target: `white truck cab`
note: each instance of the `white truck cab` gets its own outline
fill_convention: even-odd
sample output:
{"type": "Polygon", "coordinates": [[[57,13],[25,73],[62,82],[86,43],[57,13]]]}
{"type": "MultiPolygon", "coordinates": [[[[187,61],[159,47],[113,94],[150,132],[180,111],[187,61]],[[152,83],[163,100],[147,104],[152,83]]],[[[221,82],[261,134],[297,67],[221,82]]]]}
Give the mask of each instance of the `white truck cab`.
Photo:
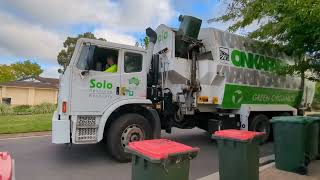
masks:
{"type": "MultiPolygon", "coordinates": [[[[102,134],[97,134],[89,137],[81,131],[99,131],[98,126],[101,120],[101,116],[105,113],[106,110],[111,108],[117,104],[140,103],[147,104],[151,104],[151,101],[146,99],[146,71],[146,50],[138,47],[122,45],[110,42],[87,39],[80,39],[77,44],[76,51],[65,73],[62,77],[59,98],[59,112],[55,115],[58,122],[58,113],[61,119],[68,123],[71,117],[71,125],[76,126],[76,119],[91,119],[91,128],[78,128],[78,132],[73,131],[73,143],[90,142],[99,142],[102,138],[102,134]],[[104,71],[107,69],[107,57],[113,56],[117,65],[117,71],[112,73],[104,71]]],[[[78,126],[82,123],[78,121],[78,126]]]]}

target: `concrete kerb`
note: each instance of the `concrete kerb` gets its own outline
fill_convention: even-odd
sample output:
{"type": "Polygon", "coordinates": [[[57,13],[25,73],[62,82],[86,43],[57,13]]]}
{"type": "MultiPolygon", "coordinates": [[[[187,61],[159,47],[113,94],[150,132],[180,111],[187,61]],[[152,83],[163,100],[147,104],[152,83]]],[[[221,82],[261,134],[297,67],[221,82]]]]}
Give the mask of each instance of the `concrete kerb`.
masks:
{"type": "Polygon", "coordinates": [[[43,132],[37,132],[23,133],[7,134],[0,134],[0,141],[3,140],[7,140],[22,139],[29,138],[40,137],[51,136],[51,131],[45,131],[43,132]]]}

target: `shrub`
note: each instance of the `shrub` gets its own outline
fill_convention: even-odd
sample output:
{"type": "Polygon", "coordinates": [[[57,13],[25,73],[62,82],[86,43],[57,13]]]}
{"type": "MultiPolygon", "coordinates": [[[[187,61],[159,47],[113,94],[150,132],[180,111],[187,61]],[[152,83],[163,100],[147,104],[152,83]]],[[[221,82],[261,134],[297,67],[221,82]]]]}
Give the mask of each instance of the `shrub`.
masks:
{"type": "Polygon", "coordinates": [[[50,113],[55,112],[53,111],[57,108],[56,107],[54,104],[48,103],[41,103],[41,104],[33,106],[31,109],[32,113],[35,114],[41,114],[50,113]]]}
{"type": "Polygon", "coordinates": [[[42,114],[51,113],[55,111],[56,107],[56,105],[49,103],[41,103],[41,104],[33,106],[31,109],[31,112],[34,114],[42,114]]]}
{"type": "Polygon", "coordinates": [[[312,106],[314,109],[319,110],[320,108],[320,84],[318,81],[316,84],[315,93],[313,101],[312,106]]]}
{"type": "Polygon", "coordinates": [[[14,105],[13,110],[15,114],[31,114],[31,106],[29,105],[17,105],[19,106],[15,106],[14,105]]]}
{"type": "Polygon", "coordinates": [[[0,115],[6,115],[13,114],[13,111],[12,107],[6,104],[4,104],[0,103],[0,115]]]}

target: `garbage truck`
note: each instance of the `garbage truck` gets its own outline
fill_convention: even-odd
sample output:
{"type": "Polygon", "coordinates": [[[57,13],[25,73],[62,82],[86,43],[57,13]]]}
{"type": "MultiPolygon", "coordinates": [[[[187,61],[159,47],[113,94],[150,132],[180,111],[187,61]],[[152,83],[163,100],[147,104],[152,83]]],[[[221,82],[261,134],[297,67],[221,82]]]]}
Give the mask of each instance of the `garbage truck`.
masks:
{"type": "Polygon", "coordinates": [[[276,70],[284,64],[293,63],[295,59],[273,49],[259,48],[258,42],[238,35],[212,28],[201,28],[202,20],[191,16],[179,16],[180,28],[172,28],[162,24],[155,31],[150,28],[146,29],[146,34],[150,40],[147,49],[133,46],[105,41],[82,38],[78,40],[69,65],[60,76],[60,80],[57,111],[53,114],[52,123],[52,143],[59,144],[88,144],[103,141],[106,145],[111,155],[120,162],[126,162],[130,160],[130,156],[124,150],[129,142],[155,138],[159,138],[162,129],[169,133],[173,127],[184,129],[198,127],[211,133],[220,129],[238,129],[265,132],[267,135],[265,141],[270,136],[272,130],[269,121],[272,117],[281,115],[294,116],[299,112],[308,108],[312,102],[315,87],[314,83],[294,76],[278,75],[276,70]],[[111,65],[115,71],[107,70],[111,65]]]}

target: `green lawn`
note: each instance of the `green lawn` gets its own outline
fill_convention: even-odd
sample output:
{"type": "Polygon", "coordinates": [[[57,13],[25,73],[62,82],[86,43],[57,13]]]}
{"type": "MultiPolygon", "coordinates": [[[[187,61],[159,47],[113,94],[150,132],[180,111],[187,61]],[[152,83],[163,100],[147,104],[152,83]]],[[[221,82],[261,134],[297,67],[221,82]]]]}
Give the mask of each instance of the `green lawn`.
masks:
{"type": "Polygon", "coordinates": [[[19,133],[28,132],[32,132],[47,131],[51,130],[51,122],[52,114],[36,114],[34,115],[14,115],[0,116],[0,134],[19,133]]]}

